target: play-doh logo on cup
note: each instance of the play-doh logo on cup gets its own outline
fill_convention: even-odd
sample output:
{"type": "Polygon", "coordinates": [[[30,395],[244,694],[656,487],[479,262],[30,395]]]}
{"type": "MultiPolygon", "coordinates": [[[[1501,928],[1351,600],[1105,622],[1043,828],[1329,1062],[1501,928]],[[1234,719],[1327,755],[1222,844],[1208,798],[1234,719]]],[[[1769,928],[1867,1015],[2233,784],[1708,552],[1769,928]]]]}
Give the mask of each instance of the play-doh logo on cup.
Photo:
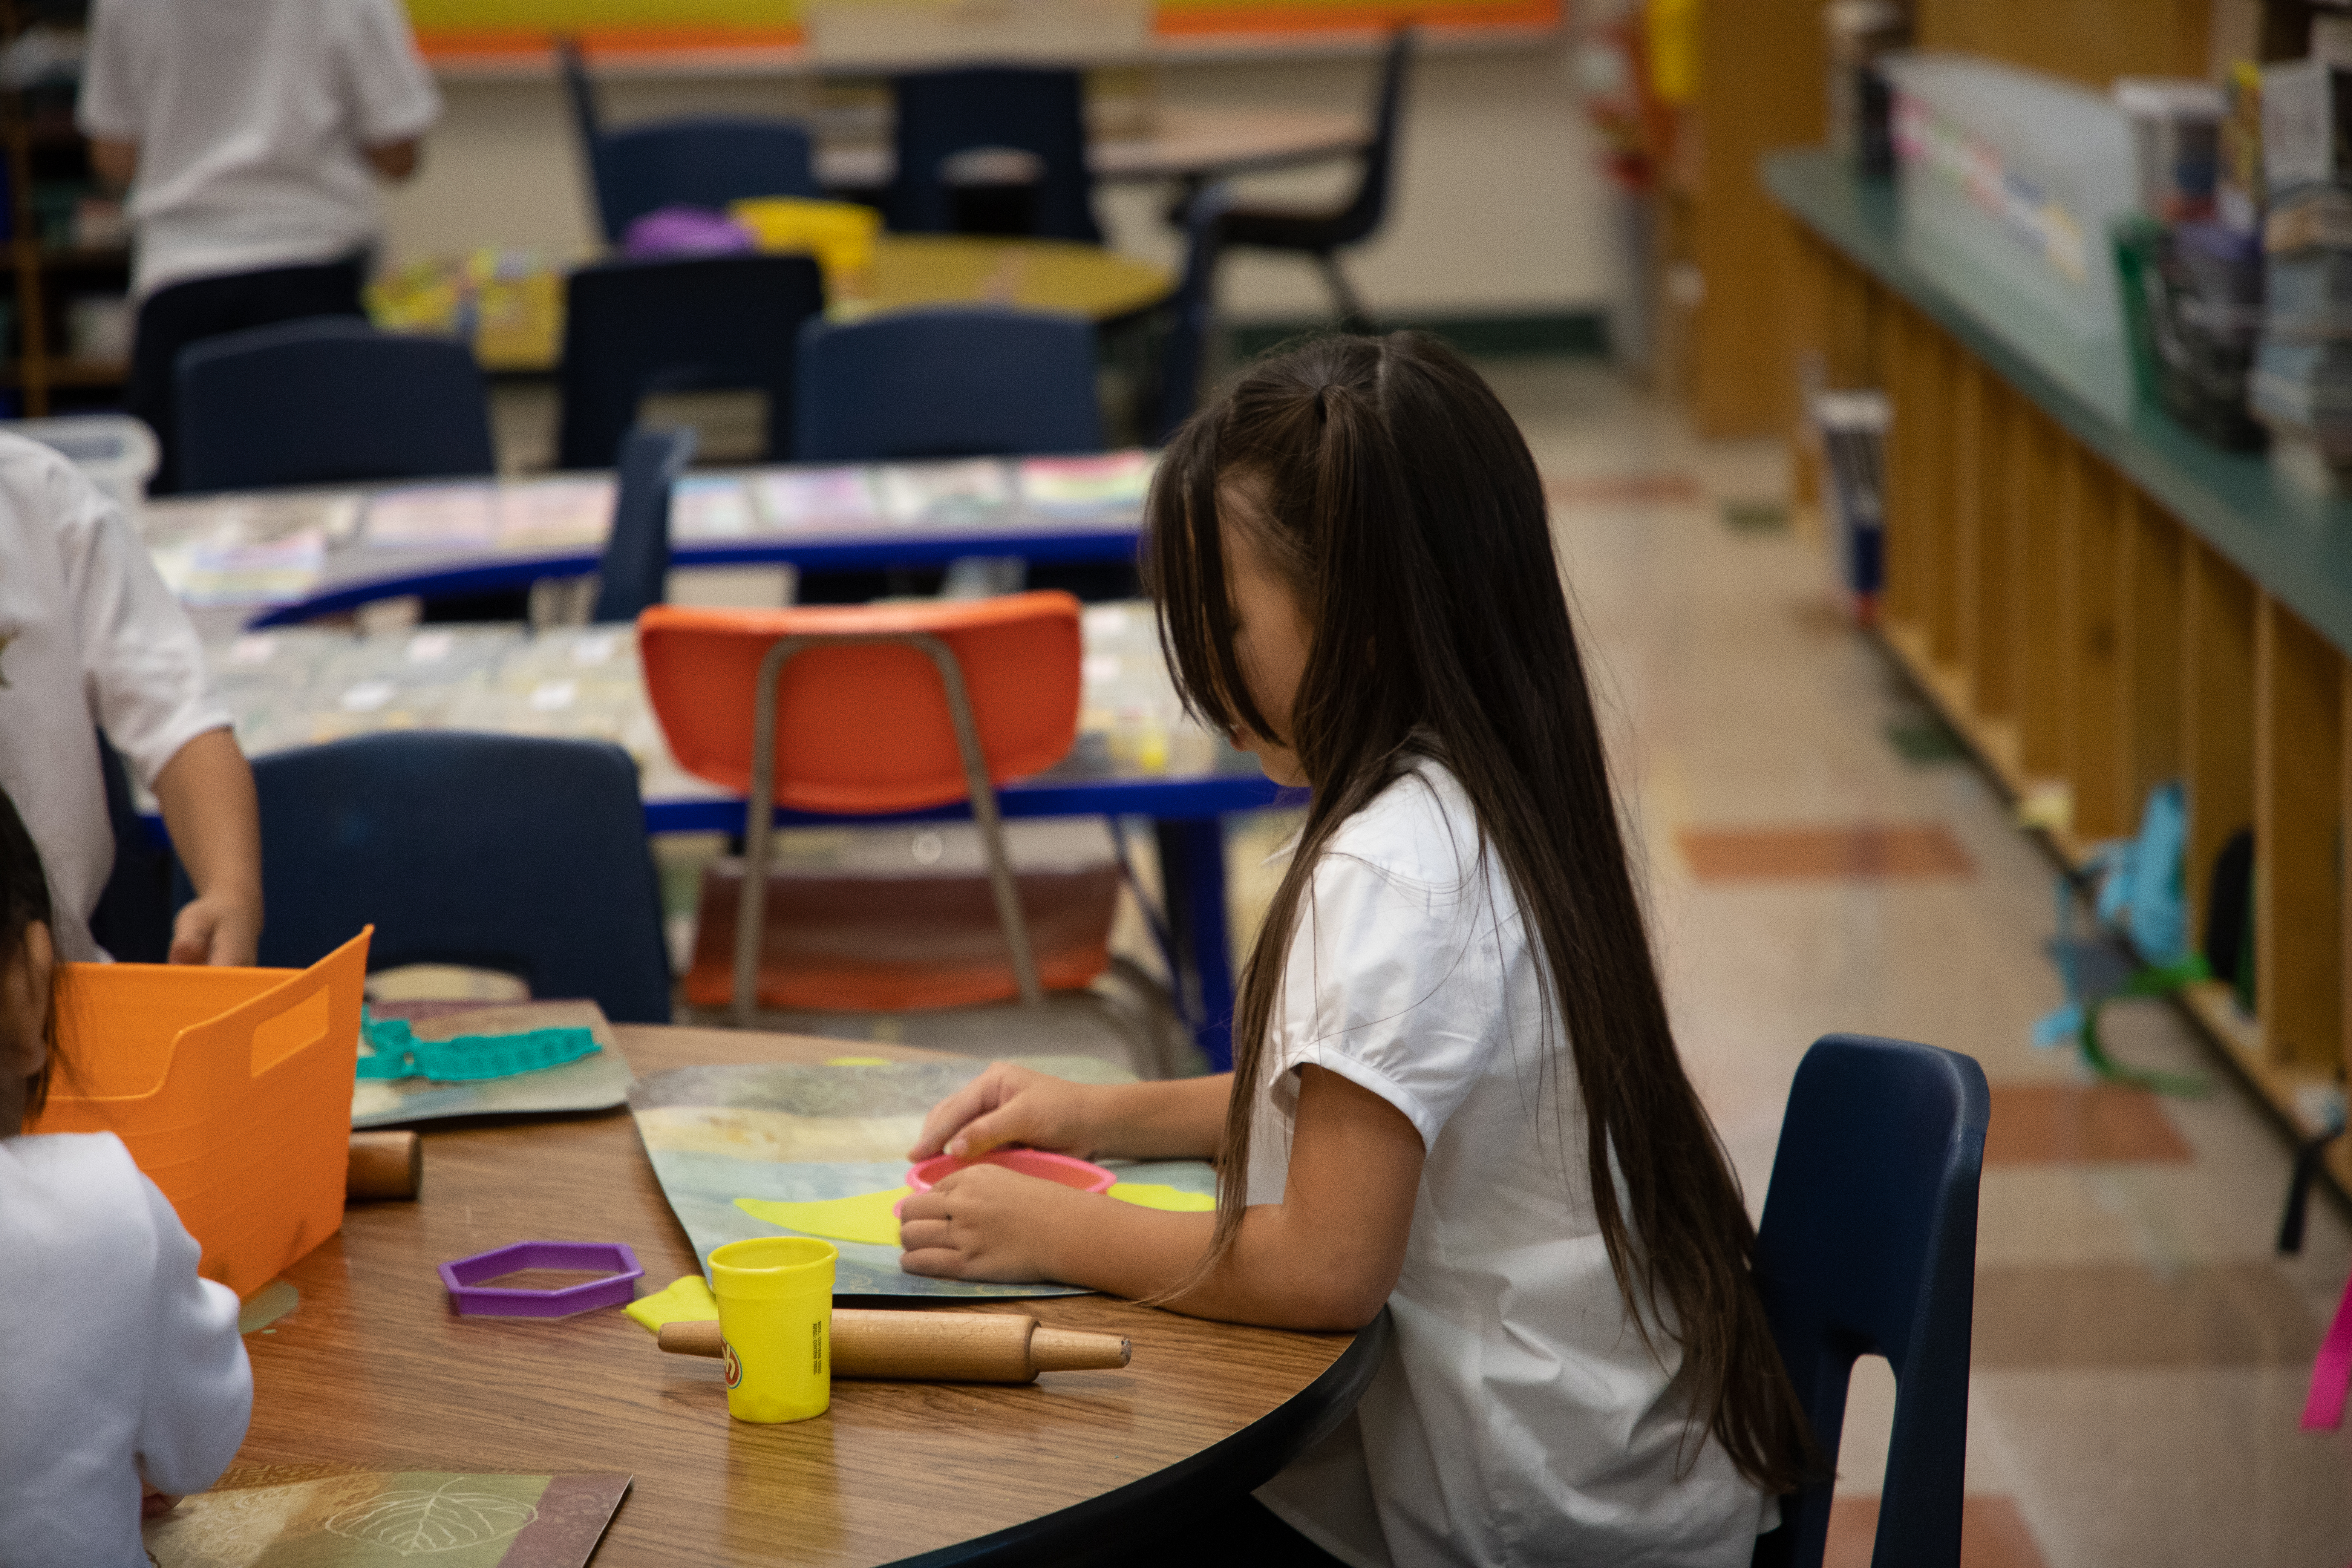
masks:
{"type": "Polygon", "coordinates": [[[740,1361],[733,1344],[722,1339],[724,1377],[726,1387],[731,1390],[740,1386],[742,1379],[742,1369],[740,1361]]]}

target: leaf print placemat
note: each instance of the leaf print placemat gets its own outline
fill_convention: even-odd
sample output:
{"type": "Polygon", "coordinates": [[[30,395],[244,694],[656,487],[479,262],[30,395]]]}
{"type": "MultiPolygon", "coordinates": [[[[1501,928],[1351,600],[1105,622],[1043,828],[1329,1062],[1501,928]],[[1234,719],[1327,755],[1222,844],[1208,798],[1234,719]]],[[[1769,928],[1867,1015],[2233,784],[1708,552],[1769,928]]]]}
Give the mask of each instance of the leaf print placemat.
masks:
{"type": "Polygon", "coordinates": [[[235,1467],[212,1491],[185,1498],[170,1514],[146,1522],[142,1532],[149,1560],[159,1568],[362,1568],[414,1562],[421,1568],[584,1568],[631,1481],[625,1474],[508,1475],[411,1471],[344,1473],[317,1467],[235,1467]]]}

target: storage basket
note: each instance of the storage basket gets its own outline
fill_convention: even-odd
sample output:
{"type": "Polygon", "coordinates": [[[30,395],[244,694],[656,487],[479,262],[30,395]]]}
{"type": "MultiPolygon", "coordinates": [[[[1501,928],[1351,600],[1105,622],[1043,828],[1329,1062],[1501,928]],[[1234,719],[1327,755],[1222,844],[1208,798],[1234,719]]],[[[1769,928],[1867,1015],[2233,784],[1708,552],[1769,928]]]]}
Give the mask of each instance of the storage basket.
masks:
{"type": "Polygon", "coordinates": [[[114,1132],[169,1201],[203,1251],[198,1272],[247,1297],[340,1228],[348,1166],[351,1107],[370,928],[307,970],[135,964],[67,964],[58,993],[59,1070],[34,1132],[114,1132]]]}

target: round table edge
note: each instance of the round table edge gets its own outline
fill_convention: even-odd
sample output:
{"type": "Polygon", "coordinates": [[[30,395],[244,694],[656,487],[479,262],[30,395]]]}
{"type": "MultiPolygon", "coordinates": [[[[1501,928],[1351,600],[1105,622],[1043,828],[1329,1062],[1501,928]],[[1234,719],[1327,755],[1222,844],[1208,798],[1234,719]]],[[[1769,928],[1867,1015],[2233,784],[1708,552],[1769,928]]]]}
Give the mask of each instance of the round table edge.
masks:
{"type": "Polygon", "coordinates": [[[1385,1308],[1312,1383],[1260,1419],[1176,1464],[1097,1497],[992,1534],[894,1562],[887,1568],[993,1568],[1013,1564],[1034,1568],[1100,1555],[1119,1539],[1118,1531],[1170,1515],[1204,1493],[1236,1493],[1255,1489],[1334,1429],[1355,1407],[1385,1358],[1394,1333],[1389,1309],[1385,1308]]]}

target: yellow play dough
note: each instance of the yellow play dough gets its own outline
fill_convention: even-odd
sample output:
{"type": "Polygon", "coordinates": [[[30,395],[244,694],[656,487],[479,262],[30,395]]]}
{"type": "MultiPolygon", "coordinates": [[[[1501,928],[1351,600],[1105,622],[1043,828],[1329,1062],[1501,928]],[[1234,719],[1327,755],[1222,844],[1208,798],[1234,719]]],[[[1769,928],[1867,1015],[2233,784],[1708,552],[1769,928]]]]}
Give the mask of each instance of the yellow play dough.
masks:
{"type": "Polygon", "coordinates": [[[899,1225],[892,1207],[912,1191],[906,1186],[824,1202],[788,1202],[746,1198],[734,1200],[737,1207],[764,1222],[803,1234],[832,1240],[892,1247],[899,1246],[899,1225]]]}
{"type": "Polygon", "coordinates": [[[714,1321],[719,1317],[716,1300],[701,1274],[679,1277],[665,1289],[625,1305],[624,1312],[657,1335],[659,1329],[669,1322],[714,1321]]]}
{"type": "Polygon", "coordinates": [[[1198,1212],[1213,1211],[1216,1200],[1211,1195],[1187,1191],[1165,1184],[1119,1183],[1112,1185],[1107,1194],[1112,1198],[1143,1207],[1179,1212],[1198,1212]]]}

